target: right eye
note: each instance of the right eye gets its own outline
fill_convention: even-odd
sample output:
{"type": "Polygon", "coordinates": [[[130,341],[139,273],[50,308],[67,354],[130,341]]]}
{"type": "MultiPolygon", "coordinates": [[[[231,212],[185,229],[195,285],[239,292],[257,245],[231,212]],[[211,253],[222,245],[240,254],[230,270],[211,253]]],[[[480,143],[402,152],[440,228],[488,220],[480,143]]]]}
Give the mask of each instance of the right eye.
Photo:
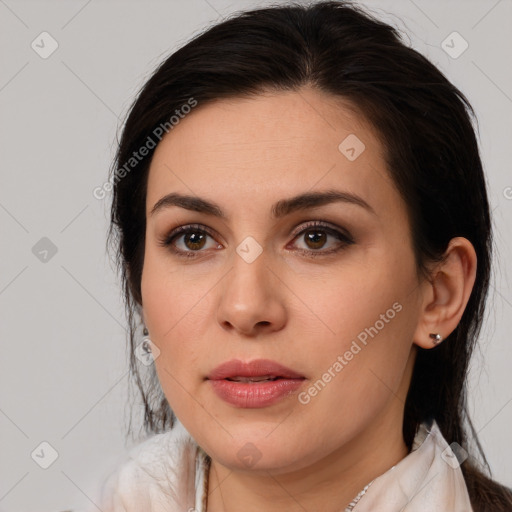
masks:
{"type": "Polygon", "coordinates": [[[172,252],[178,256],[188,258],[196,257],[195,253],[199,253],[204,248],[207,237],[213,237],[207,229],[200,225],[196,224],[192,225],[185,225],[177,228],[163,238],[159,243],[159,245],[169,248],[172,252]],[[185,248],[177,248],[176,240],[182,239],[182,243],[185,248]]]}

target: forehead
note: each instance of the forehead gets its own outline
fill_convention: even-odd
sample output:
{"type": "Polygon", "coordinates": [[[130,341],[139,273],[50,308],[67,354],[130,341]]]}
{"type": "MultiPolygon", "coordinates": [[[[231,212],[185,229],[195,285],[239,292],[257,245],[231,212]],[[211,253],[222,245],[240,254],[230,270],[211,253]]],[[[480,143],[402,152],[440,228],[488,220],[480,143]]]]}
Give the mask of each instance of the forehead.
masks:
{"type": "Polygon", "coordinates": [[[385,166],[382,146],[375,132],[366,120],[345,102],[312,89],[303,89],[296,92],[267,93],[247,98],[229,98],[197,106],[168,133],[157,146],[151,163],[148,181],[147,207],[148,211],[162,195],[171,191],[214,198],[216,202],[237,203],[247,208],[252,204],[269,203],[310,190],[322,190],[335,187],[364,196],[368,202],[374,201],[391,185],[385,166]]]}

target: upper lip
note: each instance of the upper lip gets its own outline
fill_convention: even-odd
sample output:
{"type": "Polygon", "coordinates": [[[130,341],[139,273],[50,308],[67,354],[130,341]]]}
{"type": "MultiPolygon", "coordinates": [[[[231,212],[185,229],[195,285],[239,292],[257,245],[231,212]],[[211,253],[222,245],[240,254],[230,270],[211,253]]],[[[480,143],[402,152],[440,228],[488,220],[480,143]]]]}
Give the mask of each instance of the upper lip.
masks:
{"type": "Polygon", "coordinates": [[[274,361],[266,359],[259,359],[246,362],[236,359],[232,359],[217,366],[207,377],[210,380],[219,380],[236,377],[253,377],[266,376],[288,378],[305,378],[305,377],[290,369],[274,361]]]}

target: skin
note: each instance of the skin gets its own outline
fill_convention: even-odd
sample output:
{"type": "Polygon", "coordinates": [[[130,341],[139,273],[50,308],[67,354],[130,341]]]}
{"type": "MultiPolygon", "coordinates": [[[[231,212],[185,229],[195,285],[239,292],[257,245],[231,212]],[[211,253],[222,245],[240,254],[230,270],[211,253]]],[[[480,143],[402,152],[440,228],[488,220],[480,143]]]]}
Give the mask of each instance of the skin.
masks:
{"type": "Polygon", "coordinates": [[[211,458],[207,512],[342,510],[365,485],[403,459],[408,452],[402,436],[403,409],[417,348],[433,348],[429,333],[441,333],[445,339],[459,323],[474,282],[477,260],[472,246],[464,237],[451,240],[444,262],[432,268],[431,280],[420,278],[415,263],[406,208],[386,169],[384,149],[374,129],[350,105],[307,86],[299,91],[261,94],[251,98],[235,98],[198,106],[165,136],[156,149],[148,175],[145,258],[142,279],[143,319],[160,354],[154,362],[161,386],[176,416],[211,458]],[[235,357],[246,361],[268,357],[307,377],[299,391],[266,408],[237,408],[218,398],[205,378],[217,365],[235,357]],[[340,201],[273,220],[269,211],[274,202],[302,193],[330,189],[343,190],[359,196],[371,206],[373,213],[355,204],[340,201]],[[298,401],[298,394],[319,380],[365,328],[372,326],[397,302],[402,307],[307,405],[298,401]],[[155,203],[170,191],[199,196],[217,203],[229,218],[224,219],[174,206],[150,214],[155,203]],[[158,243],[175,228],[194,222],[212,231],[200,245],[179,233],[173,244],[182,251],[195,252],[196,258],[180,258],[158,243]],[[323,243],[309,241],[302,227],[309,221],[320,221],[351,235],[355,243],[344,244],[323,228],[305,228],[326,237],[323,243]],[[337,146],[351,133],[365,143],[365,150],[351,162],[337,146]],[[262,248],[261,254],[249,264],[235,250],[250,235],[262,248]],[[251,442],[260,459],[251,466],[238,457],[238,451],[251,442]],[[339,252],[313,257],[299,250],[319,253],[340,246],[339,252]]]}

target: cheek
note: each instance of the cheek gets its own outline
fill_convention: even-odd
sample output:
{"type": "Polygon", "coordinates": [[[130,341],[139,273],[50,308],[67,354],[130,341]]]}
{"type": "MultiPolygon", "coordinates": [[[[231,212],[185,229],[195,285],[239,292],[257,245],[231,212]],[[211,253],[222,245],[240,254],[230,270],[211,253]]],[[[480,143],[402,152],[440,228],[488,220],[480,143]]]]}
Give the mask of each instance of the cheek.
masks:
{"type": "Polygon", "coordinates": [[[149,247],[146,252],[141,284],[141,289],[144,314],[148,328],[152,336],[166,347],[175,337],[176,332],[180,330],[182,323],[191,324],[190,319],[200,307],[198,303],[201,293],[204,287],[200,280],[186,280],[183,270],[160,250],[149,247]]]}
{"type": "MultiPolygon", "coordinates": [[[[319,312],[319,317],[333,336],[342,342],[357,337],[357,335],[378,322],[377,327],[379,331],[390,330],[388,326],[399,324],[397,309],[401,309],[409,302],[408,297],[416,288],[414,268],[409,258],[395,258],[381,250],[375,250],[365,258],[352,261],[348,264],[340,266],[339,271],[333,271],[323,285],[316,287],[313,293],[315,305],[313,309],[319,312]],[[401,306],[392,306],[398,302],[401,306]]],[[[312,299],[311,294],[304,298],[308,301],[312,299]]]]}
{"type": "Polygon", "coordinates": [[[389,398],[391,391],[399,387],[410,352],[416,317],[414,292],[417,288],[413,263],[408,259],[394,259],[382,254],[380,258],[373,259],[373,265],[369,265],[362,271],[360,266],[357,272],[340,272],[339,276],[330,280],[328,285],[314,293],[321,299],[317,306],[320,312],[319,317],[329,329],[315,345],[321,344],[323,350],[309,350],[310,364],[314,371],[314,382],[319,382],[304,398],[304,402],[317,400],[315,396],[324,395],[318,402],[333,410],[336,417],[376,407],[389,398]]]}
{"type": "Polygon", "coordinates": [[[155,366],[162,388],[172,408],[174,402],[180,402],[185,389],[191,389],[202,375],[205,356],[205,348],[201,342],[205,339],[204,330],[204,320],[209,314],[206,310],[209,298],[204,294],[213,287],[213,283],[206,282],[205,276],[197,276],[192,279],[184,279],[184,273],[177,270],[178,265],[171,266],[167,258],[154,254],[150,249],[145,260],[141,285],[144,315],[151,339],[161,352],[155,362],[155,366]]]}

